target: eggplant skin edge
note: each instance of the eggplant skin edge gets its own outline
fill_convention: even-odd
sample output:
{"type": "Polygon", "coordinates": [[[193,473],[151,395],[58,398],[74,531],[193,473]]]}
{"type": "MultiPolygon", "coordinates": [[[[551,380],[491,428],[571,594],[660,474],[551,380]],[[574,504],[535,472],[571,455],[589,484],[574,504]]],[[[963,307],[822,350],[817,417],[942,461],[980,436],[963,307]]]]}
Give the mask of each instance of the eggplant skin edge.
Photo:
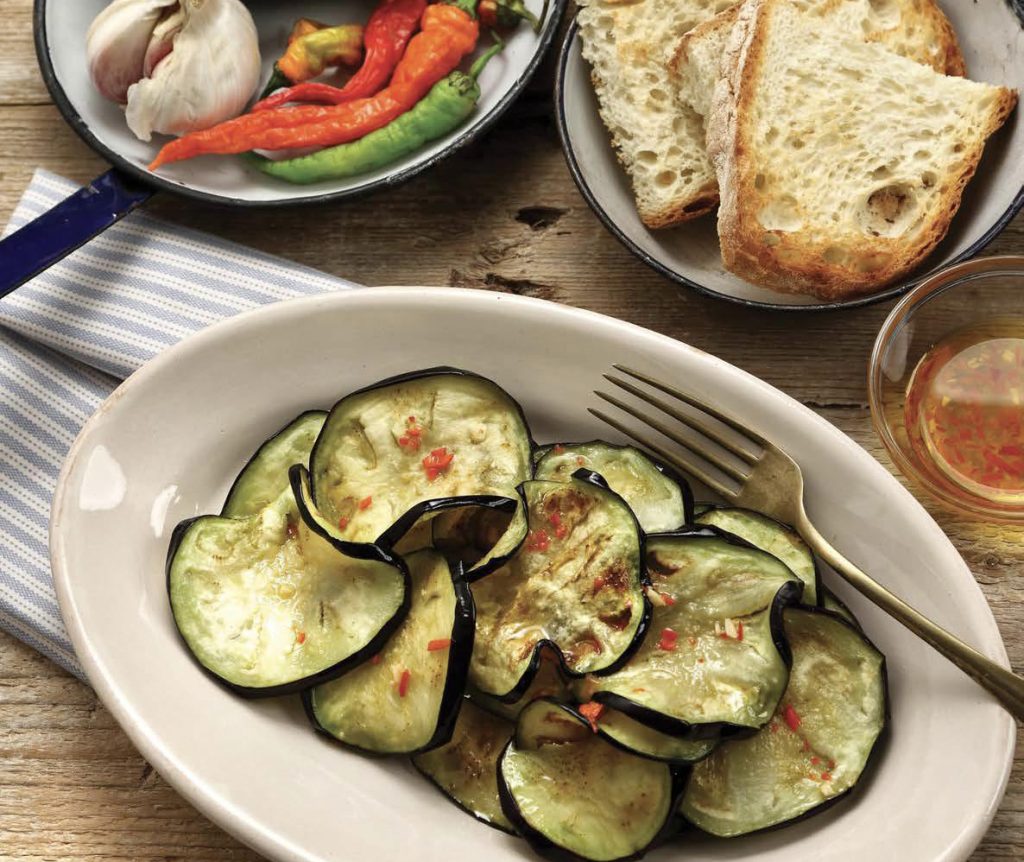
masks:
{"type": "MultiPolygon", "coordinates": [[[[581,679],[589,674],[570,671],[561,650],[555,642],[545,638],[535,644],[529,664],[520,679],[510,691],[502,695],[489,695],[502,703],[514,703],[524,696],[539,670],[543,649],[547,648],[556,656],[561,672],[570,679],[581,679]]],[[[637,533],[639,549],[640,582],[643,587],[651,586],[646,564],[646,536],[632,510],[619,495],[612,491],[603,477],[597,473],[583,468],[572,473],[573,479],[594,485],[612,496],[621,503],[629,513],[637,533]]],[[[643,611],[633,640],[619,658],[607,667],[590,673],[596,676],[604,676],[614,673],[626,664],[639,648],[648,634],[654,608],[643,591],[643,611]]],[[[527,537],[525,533],[517,545],[508,555],[506,562],[518,553],[527,537]]],[[[470,580],[474,582],[493,572],[487,567],[480,575],[474,571],[470,580]]],[[[523,486],[522,482],[515,490],[525,506],[526,500],[523,486]]]]}
{"type": "MultiPolygon", "coordinates": [[[[516,743],[516,732],[503,749],[496,766],[498,792],[502,810],[508,820],[512,823],[520,837],[524,838],[535,852],[553,862],[588,862],[589,860],[554,842],[532,827],[521,814],[503,778],[501,765],[507,751],[516,743]]],[[[678,830],[676,812],[684,791],[689,770],[677,769],[665,764],[671,775],[670,803],[665,821],[649,844],[632,854],[614,859],[607,862],[629,862],[643,858],[648,851],[665,843],[678,830]]],[[[572,707],[546,698],[540,700],[556,706],[584,725],[590,723],[572,707]]],[[[603,738],[608,745],[612,743],[603,738]]]]}
{"type": "MultiPolygon", "coordinates": [[[[177,634],[193,662],[210,678],[236,695],[248,699],[256,699],[300,693],[309,688],[329,681],[367,660],[379,651],[406,617],[411,603],[411,576],[402,558],[391,556],[373,545],[361,546],[366,554],[358,559],[374,560],[388,564],[397,569],[402,576],[404,587],[403,602],[391,618],[366,645],[339,662],[309,676],[274,686],[260,687],[242,686],[228,681],[201,663],[192,651],[180,628],[172,609],[171,614],[177,634]]],[[[185,534],[196,522],[206,519],[219,519],[220,515],[204,515],[181,521],[173,530],[169,544],[165,567],[165,587],[170,609],[171,567],[175,555],[185,534]]],[[[309,528],[314,529],[314,524],[307,522],[309,528]]],[[[314,530],[319,535],[324,535],[318,530],[314,530]]]]}
{"type": "MultiPolygon", "coordinates": [[[[452,739],[468,680],[470,661],[474,642],[476,617],[475,606],[469,586],[462,574],[461,567],[454,569],[449,565],[456,598],[456,612],[451,632],[451,644],[448,651],[448,663],[446,667],[444,687],[438,712],[438,720],[433,735],[423,746],[404,752],[379,752],[349,743],[339,739],[329,732],[316,717],[312,699],[313,685],[301,690],[301,699],[304,711],[314,730],[336,744],[350,750],[374,757],[389,757],[397,755],[413,756],[444,745],[452,739]]],[[[365,657],[364,661],[372,658],[372,654],[365,657]]],[[[384,647],[382,642],[375,652],[384,647]]]]}
{"type": "MultiPolygon", "coordinates": [[[[845,791],[796,816],[784,821],[731,838],[717,838],[717,840],[732,841],[763,834],[767,834],[793,826],[823,813],[857,792],[865,784],[865,779],[872,780],[878,763],[882,758],[880,752],[888,747],[891,734],[892,719],[887,660],[885,655],[864,632],[852,625],[840,615],[830,610],[818,606],[800,605],[796,608],[804,612],[823,615],[832,618],[858,634],[881,658],[880,671],[883,701],[883,726],[873,745],[863,768],[855,783],[845,791]]],[[[703,835],[709,835],[688,820],[680,812],[679,816],[690,828],[695,829],[703,835]]]]}

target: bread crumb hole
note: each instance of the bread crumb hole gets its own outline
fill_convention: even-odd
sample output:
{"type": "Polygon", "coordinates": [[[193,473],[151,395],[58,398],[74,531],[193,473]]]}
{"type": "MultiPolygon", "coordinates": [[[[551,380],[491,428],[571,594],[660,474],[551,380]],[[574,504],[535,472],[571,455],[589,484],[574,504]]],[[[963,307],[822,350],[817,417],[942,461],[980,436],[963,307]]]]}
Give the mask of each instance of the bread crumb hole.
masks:
{"type": "Polygon", "coordinates": [[[650,165],[657,162],[657,154],[652,151],[642,150],[637,153],[636,160],[643,164],[650,165]]]}
{"type": "Polygon", "coordinates": [[[677,175],[675,171],[666,170],[658,173],[655,178],[655,184],[662,187],[666,187],[671,185],[677,180],[677,175]]]}
{"type": "Polygon", "coordinates": [[[887,165],[883,165],[876,168],[871,172],[870,177],[874,180],[879,180],[888,179],[892,174],[891,170],[887,165]]]}
{"type": "Polygon", "coordinates": [[[769,247],[774,247],[778,245],[780,241],[780,238],[774,234],[768,233],[764,235],[763,240],[764,244],[769,247]]]}
{"type": "Polygon", "coordinates": [[[858,209],[858,219],[864,232],[872,236],[896,236],[902,233],[912,218],[918,206],[917,194],[913,188],[905,183],[893,183],[877,189],[868,195],[858,209]]]}
{"type": "Polygon", "coordinates": [[[914,152],[914,159],[922,161],[930,159],[932,155],[930,151],[922,149],[914,152]]]}
{"type": "Polygon", "coordinates": [[[962,142],[958,142],[952,146],[952,152],[958,154],[964,151],[964,146],[962,142]]]}
{"type": "Polygon", "coordinates": [[[937,175],[931,171],[927,171],[921,174],[921,182],[923,187],[927,189],[934,187],[937,181],[937,175]]]}
{"type": "Polygon", "coordinates": [[[650,91],[650,97],[655,101],[663,101],[668,98],[668,94],[663,90],[656,88],[650,91]]]}
{"type": "Polygon", "coordinates": [[[755,177],[754,184],[755,189],[759,190],[763,190],[767,184],[767,180],[766,176],[762,173],[758,173],[755,177]]]}
{"type": "Polygon", "coordinates": [[[768,131],[765,136],[765,141],[768,145],[772,143],[777,139],[779,132],[778,128],[773,126],[768,131]]]}
{"type": "Polygon", "coordinates": [[[790,147],[795,150],[801,150],[805,145],[805,141],[801,138],[791,138],[788,142],[790,147]]]}

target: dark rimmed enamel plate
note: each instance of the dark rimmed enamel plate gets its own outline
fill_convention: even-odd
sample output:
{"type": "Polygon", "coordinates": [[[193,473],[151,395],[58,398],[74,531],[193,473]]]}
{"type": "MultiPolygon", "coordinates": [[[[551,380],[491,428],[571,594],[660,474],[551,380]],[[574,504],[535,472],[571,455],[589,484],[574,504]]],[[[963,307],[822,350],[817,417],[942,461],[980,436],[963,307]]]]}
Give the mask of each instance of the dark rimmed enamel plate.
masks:
{"type": "MultiPolygon", "coordinates": [[[[1024,206],[1024,110],[1017,108],[1001,131],[991,139],[974,180],[967,187],[961,207],[948,234],[917,274],[873,295],[827,304],[813,297],[784,294],[751,285],[724,270],[721,261],[714,217],[705,217],[677,227],[659,231],[648,231],[637,215],[628,178],[618,162],[600,118],[590,78],[590,65],[583,59],[581,42],[574,23],[563,42],[556,73],[555,102],[557,126],[570,171],[584,198],[612,234],[643,261],[673,282],[715,297],[750,306],[791,311],[826,310],[857,307],[899,297],[934,271],[975,255],[991,242],[1024,206]]],[[[1024,94],[1024,4],[1017,0],[983,0],[970,2],[939,1],[955,27],[971,79],[1009,86],[1024,94]]]]}
{"type": "MultiPolygon", "coordinates": [[[[168,166],[155,173],[145,168],[168,137],[156,135],[151,143],[139,142],[128,129],[120,107],[102,98],[92,85],[86,70],[85,34],[93,18],[108,4],[106,0],[35,0],[35,31],[37,54],[43,77],[61,113],[83,140],[115,166],[150,185],[205,201],[243,206],[262,206],[313,203],[354,197],[397,185],[425,170],[485,133],[523,90],[553,39],[567,0],[551,0],[541,34],[536,34],[525,24],[506,36],[506,49],[489,63],[480,78],[482,98],[470,119],[453,132],[381,170],[345,180],[298,187],[266,176],[237,157],[209,156],[168,166]]],[[[300,4],[275,3],[268,0],[248,2],[258,27],[266,81],[273,61],[282,49],[294,18],[300,15],[330,22],[365,22],[376,4],[374,0],[352,0],[348,3],[305,0],[300,4]]],[[[527,0],[527,6],[539,16],[543,0],[527,0]]]]}

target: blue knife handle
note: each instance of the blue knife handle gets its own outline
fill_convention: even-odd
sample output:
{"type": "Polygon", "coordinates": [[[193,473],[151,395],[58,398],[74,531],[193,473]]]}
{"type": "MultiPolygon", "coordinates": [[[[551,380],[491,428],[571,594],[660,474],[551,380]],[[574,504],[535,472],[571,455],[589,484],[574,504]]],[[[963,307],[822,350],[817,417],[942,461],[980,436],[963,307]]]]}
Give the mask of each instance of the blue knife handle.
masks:
{"type": "Polygon", "coordinates": [[[95,236],[121,219],[156,193],[154,189],[114,169],[102,175],[29,223],[0,241],[0,299],[69,254],[95,236]]]}

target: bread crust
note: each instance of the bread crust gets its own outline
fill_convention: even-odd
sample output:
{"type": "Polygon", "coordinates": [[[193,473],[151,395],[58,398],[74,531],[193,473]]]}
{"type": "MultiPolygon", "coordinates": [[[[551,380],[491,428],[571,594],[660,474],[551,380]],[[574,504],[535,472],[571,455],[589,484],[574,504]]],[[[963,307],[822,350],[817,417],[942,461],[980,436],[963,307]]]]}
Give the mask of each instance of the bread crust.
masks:
{"type": "Polygon", "coordinates": [[[718,225],[724,268],[748,281],[780,291],[811,294],[826,301],[873,293],[913,271],[946,234],[952,219],[960,205],[963,189],[975,172],[988,136],[999,128],[1017,103],[1016,93],[1000,87],[978,136],[972,139],[945,178],[947,187],[934,207],[931,223],[911,237],[864,236],[862,243],[841,245],[845,259],[854,262],[852,266],[829,260],[830,243],[812,241],[798,232],[764,229],[757,217],[765,196],[756,188],[757,164],[750,156],[752,127],[743,121],[752,115],[751,104],[756,97],[774,5],[787,0],[748,0],[738,19],[726,56],[725,75],[716,91],[708,133],[709,150],[719,178],[721,201],[718,225]]]}

